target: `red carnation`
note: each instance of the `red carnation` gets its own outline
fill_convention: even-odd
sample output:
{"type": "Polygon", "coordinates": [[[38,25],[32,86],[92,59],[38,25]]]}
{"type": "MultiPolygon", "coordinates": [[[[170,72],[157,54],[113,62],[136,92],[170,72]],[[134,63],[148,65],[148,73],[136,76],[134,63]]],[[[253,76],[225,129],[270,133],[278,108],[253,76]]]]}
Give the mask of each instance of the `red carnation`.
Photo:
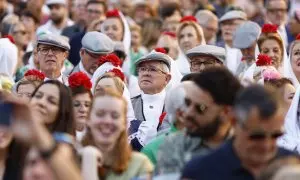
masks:
{"type": "Polygon", "coordinates": [[[166,31],[161,34],[166,35],[171,37],[174,38],[176,38],[176,34],[173,32],[166,31]]]}
{"type": "Polygon", "coordinates": [[[110,62],[113,66],[117,67],[121,65],[122,63],[122,62],[119,58],[119,57],[112,53],[110,54],[105,56],[101,56],[98,60],[99,66],[100,66],[105,63],[108,62],[110,62]]]}
{"type": "Polygon", "coordinates": [[[82,72],[75,72],[77,73],[73,73],[68,79],[69,85],[70,88],[74,88],[82,86],[83,87],[87,90],[90,90],[92,88],[92,84],[89,77],[86,74],[82,72]]]}
{"type": "Polygon", "coordinates": [[[25,78],[29,80],[35,80],[44,81],[45,77],[45,74],[37,70],[33,69],[29,70],[24,74],[24,76],[25,78]]]}
{"type": "Polygon", "coordinates": [[[164,53],[162,54],[167,54],[167,53],[166,49],[158,47],[158,48],[153,49],[157,52],[164,53]]]}
{"type": "Polygon", "coordinates": [[[106,16],[107,18],[112,17],[120,17],[119,11],[116,9],[112,9],[114,10],[107,11],[106,16]]]}
{"type": "Polygon", "coordinates": [[[300,40],[300,33],[296,36],[296,40],[300,40]]]}
{"type": "Polygon", "coordinates": [[[119,69],[117,68],[115,68],[109,71],[110,72],[114,74],[114,75],[118,77],[124,82],[125,78],[125,76],[123,72],[119,69]]]}
{"type": "Polygon", "coordinates": [[[256,66],[267,66],[272,64],[272,60],[268,55],[260,54],[260,56],[259,54],[256,62],[256,66]]]}
{"type": "Polygon", "coordinates": [[[262,28],[262,33],[277,33],[278,26],[276,25],[268,24],[264,24],[262,28]]]}
{"type": "Polygon", "coordinates": [[[9,39],[11,43],[15,44],[15,42],[13,36],[9,35],[4,35],[3,38],[8,38],[9,39]]]}
{"type": "Polygon", "coordinates": [[[160,126],[165,118],[165,117],[167,113],[165,112],[164,112],[160,115],[159,120],[159,126],[160,126]]]}
{"type": "Polygon", "coordinates": [[[180,23],[185,22],[192,21],[193,22],[197,22],[197,19],[193,16],[184,16],[180,21],[180,23]]]}

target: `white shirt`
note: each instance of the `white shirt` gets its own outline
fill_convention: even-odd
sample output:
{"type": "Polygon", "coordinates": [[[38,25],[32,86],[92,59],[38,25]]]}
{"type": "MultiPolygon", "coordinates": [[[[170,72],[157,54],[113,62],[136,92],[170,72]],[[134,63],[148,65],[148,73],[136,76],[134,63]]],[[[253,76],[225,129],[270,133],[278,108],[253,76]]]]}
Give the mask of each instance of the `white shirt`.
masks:
{"type": "Polygon", "coordinates": [[[18,60],[18,51],[16,46],[12,43],[10,41],[8,38],[1,38],[0,41],[0,74],[4,74],[6,75],[12,80],[15,73],[18,60]]]}
{"type": "Polygon", "coordinates": [[[84,74],[89,75],[87,76],[91,79],[93,75],[92,75],[86,71],[82,63],[82,61],[80,61],[79,64],[79,69],[80,71],[86,73],[84,74]]]}
{"type": "Polygon", "coordinates": [[[237,67],[238,67],[240,63],[242,58],[242,54],[240,50],[235,48],[232,48],[227,45],[225,45],[226,55],[226,65],[229,70],[234,74],[236,74],[237,67]]]}
{"type": "Polygon", "coordinates": [[[68,86],[68,82],[65,80],[64,79],[62,73],[58,78],[54,79],[51,79],[47,77],[44,79],[44,82],[50,80],[57,80],[63,84],[68,86]]]}
{"type": "Polygon", "coordinates": [[[288,39],[286,31],[285,25],[282,25],[278,27],[278,32],[279,32],[284,43],[286,49],[288,46],[288,39]]]}
{"type": "Polygon", "coordinates": [[[66,27],[74,25],[74,22],[72,20],[68,19],[67,22],[66,26],[60,29],[59,29],[53,24],[52,20],[48,20],[44,25],[40,26],[37,30],[37,34],[39,34],[43,32],[50,32],[57,35],[60,35],[63,29],[66,27]]]}

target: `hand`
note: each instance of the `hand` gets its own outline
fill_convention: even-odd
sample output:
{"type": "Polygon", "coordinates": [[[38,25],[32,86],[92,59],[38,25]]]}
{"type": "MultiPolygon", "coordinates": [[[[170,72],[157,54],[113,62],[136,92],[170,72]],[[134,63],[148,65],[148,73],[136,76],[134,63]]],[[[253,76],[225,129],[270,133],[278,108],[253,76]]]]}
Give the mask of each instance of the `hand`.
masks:
{"type": "Polygon", "coordinates": [[[82,161],[83,163],[86,162],[93,164],[97,164],[97,167],[101,167],[103,164],[103,157],[102,153],[95,147],[93,146],[87,146],[83,148],[80,152],[80,153],[82,157],[82,161]]]}

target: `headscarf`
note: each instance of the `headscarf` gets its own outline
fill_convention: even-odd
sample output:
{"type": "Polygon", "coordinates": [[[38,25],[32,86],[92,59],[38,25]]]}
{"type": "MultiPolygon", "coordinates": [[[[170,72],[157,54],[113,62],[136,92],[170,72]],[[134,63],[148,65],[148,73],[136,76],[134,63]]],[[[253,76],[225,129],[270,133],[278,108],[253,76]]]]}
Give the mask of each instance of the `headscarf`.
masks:
{"type": "Polygon", "coordinates": [[[18,61],[18,51],[16,46],[7,38],[1,38],[0,41],[0,74],[4,74],[5,75],[12,80],[13,80],[17,65],[18,61]]]}
{"type": "Polygon", "coordinates": [[[284,65],[286,69],[285,72],[284,76],[290,79],[291,80],[292,80],[294,86],[296,89],[299,85],[299,82],[294,72],[293,73],[292,65],[291,60],[292,62],[291,56],[292,58],[292,49],[294,46],[293,44],[298,42],[296,41],[298,40],[294,41],[292,45],[290,47],[289,53],[289,57],[287,61],[283,62],[286,64],[284,65]]]}

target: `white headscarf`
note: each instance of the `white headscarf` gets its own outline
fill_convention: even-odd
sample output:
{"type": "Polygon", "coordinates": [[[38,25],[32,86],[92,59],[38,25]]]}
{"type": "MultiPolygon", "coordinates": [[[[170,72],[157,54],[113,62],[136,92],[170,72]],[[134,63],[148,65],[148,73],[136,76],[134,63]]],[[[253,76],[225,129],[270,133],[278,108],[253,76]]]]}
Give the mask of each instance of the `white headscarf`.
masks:
{"type": "Polygon", "coordinates": [[[296,76],[293,71],[292,66],[292,62],[291,64],[292,58],[291,60],[292,52],[292,45],[289,51],[289,56],[288,60],[283,63],[285,63],[284,66],[285,67],[284,76],[292,80],[294,86],[296,89],[299,85],[299,82],[296,76]]]}
{"type": "MultiPolygon", "coordinates": [[[[97,87],[96,81],[107,72],[115,68],[122,70],[120,67],[116,67],[109,62],[107,62],[98,67],[97,69],[94,73],[92,79],[91,78],[92,86],[92,93],[96,92],[95,91],[96,85],[97,87]]],[[[124,87],[123,96],[126,100],[127,102],[127,123],[129,124],[131,120],[134,120],[135,118],[135,117],[131,101],[130,96],[130,94],[127,87],[125,83],[123,83],[124,87]]]]}
{"type": "Polygon", "coordinates": [[[4,74],[5,75],[12,80],[13,80],[17,65],[18,59],[18,51],[16,46],[7,38],[1,38],[0,41],[0,74],[4,74]]]}

